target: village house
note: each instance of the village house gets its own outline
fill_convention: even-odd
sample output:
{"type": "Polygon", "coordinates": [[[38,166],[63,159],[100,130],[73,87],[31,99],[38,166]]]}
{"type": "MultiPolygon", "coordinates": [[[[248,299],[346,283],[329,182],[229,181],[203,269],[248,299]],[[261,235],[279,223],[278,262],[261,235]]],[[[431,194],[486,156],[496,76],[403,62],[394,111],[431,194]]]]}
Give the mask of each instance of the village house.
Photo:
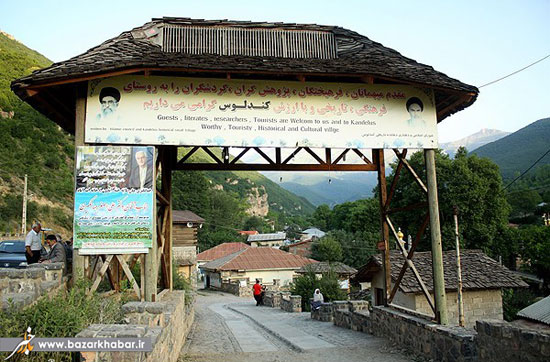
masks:
{"type": "Polygon", "coordinates": [[[518,320],[515,320],[514,323],[528,328],[533,329],[543,330],[550,334],[550,296],[548,296],[528,306],[521,310],[517,314],[518,320]]]}
{"type": "Polygon", "coordinates": [[[313,272],[319,278],[321,278],[323,274],[331,271],[335,273],[338,277],[340,284],[341,289],[349,290],[350,284],[350,278],[357,273],[356,269],[343,263],[339,262],[320,262],[318,263],[310,264],[303,267],[297,271],[297,274],[303,275],[309,272],[313,272]]]}
{"type": "Polygon", "coordinates": [[[300,239],[301,241],[308,240],[312,240],[319,239],[325,236],[327,234],[326,233],[319,229],[314,227],[304,230],[301,234],[300,239]]]}
{"type": "Polygon", "coordinates": [[[309,240],[299,241],[299,242],[288,245],[289,253],[305,257],[310,257],[312,253],[312,246],[313,242],[310,238],[309,240]]]}
{"type": "Polygon", "coordinates": [[[197,256],[197,232],[202,226],[205,220],[199,216],[188,210],[173,210],[172,218],[173,230],[173,257],[177,272],[192,280],[196,280],[196,273],[198,272],[196,256],[197,256]]]}
{"type": "Polygon", "coordinates": [[[240,250],[245,249],[251,247],[249,245],[241,242],[230,242],[220,244],[214,247],[201,252],[197,256],[197,263],[199,267],[210,261],[221,258],[228,255],[240,250]]]}
{"type": "Polygon", "coordinates": [[[286,232],[278,232],[276,233],[249,235],[247,241],[251,246],[256,247],[265,247],[278,248],[284,245],[286,237],[286,232]]]}
{"type": "MultiPolygon", "coordinates": [[[[461,257],[465,327],[474,327],[476,321],[482,319],[503,319],[502,288],[508,288],[529,287],[520,277],[486,255],[480,250],[462,250],[461,257]]],[[[409,267],[404,275],[394,298],[392,304],[427,315],[434,315],[412,271],[409,267]]],[[[455,251],[445,251],[443,255],[444,276],[446,288],[447,309],[450,325],[458,325],[458,308],[457,299],[458,282],[455,251]]],[[[370,282],[372,290],[371,295],[373,305],[383,305],[383,282],[382,259],[381,255],[374,255],[368,263],[359,269],[353,281],[357,283],[370,282]]],[[[412,260],[433,299],[432,261],[431,252],[415,252],[412,260]]],[[[390,257],[392,288],[406,259],[397,251],[390,251],[390,257]]]]}
{"type": "Polygon", "coordinates": [[[288,286],[291,281],[297,276],[296,271],[308,264],[317,263],[317,261],[288,253],[275,248],[263,247],[252,247],[243,249],[221,258],[208,262],[200,267],[203,271],[205,275],[207,287],[212,287],[242,296],[245,295],[251,295],[252,284],[258,279],[270,290],[276,290],[280,287],[288,286]]]}

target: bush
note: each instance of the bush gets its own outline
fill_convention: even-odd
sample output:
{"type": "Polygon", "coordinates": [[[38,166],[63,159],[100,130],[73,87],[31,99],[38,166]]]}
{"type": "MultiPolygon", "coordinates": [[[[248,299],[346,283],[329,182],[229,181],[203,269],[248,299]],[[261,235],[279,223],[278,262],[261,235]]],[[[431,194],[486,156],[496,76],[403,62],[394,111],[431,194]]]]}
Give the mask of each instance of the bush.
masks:
{"type": "Polygon", "coordinates": [[[318,278],[314,272],[309,269],[306,273],[296,278],[291,285],[291,290],[292,294],[299,295],[302,297],[302,311],[311,311],[310,300],[313,296],[315,289],[319,289],[323,295],[325,303],[337,300],[346,300],[347,298],[346,292],[341,289],[340,288],[338,277],[336,273],[332,271],[322,274],[321,278],[318,278]]]}
{"type": "MultiPolygon", "coordinates": [[[[33,334],[40,338],[52,338],[73,337],[91,324],[99,323],[103,324],[122,323],[123,317],[121,308],[124,301],[104,297],[96,293],[87,296],[86,292],[89,282],[81,281],[68,291],[62,291],[53,296],[40,298],[34,305],[18,311],[12,305],[9,310],[0,314],[0,329],[2,333],[1,337],[21,337],[30,325],[33,334]]],[[[38,361],[46,361],[50,359],[65,361],[71,361],[70,353],[42,353],[33,353],[32,359],[38,361]]]]}
{"type": "Polygon", "coordinates": [[[185,304],[188,305],[193,302],[193,288],[190,280],[180,273],[177,272],[176,264],[174,261],[172,264],[173,286],[173,290],[185,290],[185,304]]]}

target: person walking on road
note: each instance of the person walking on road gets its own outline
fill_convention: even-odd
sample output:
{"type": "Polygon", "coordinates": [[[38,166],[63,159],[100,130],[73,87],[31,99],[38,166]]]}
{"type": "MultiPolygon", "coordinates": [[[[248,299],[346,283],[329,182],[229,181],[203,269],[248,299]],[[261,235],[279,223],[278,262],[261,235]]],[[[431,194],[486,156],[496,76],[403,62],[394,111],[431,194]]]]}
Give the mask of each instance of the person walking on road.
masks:
{"type": "Polygon", "coordinates": [[[262,294],[262,287],[260,283],[259,279],[256,279],[256,283],[253,286],[253,294],[254,298],[256,301],[256,306],[258,306],[263,305],[262,294]]]}

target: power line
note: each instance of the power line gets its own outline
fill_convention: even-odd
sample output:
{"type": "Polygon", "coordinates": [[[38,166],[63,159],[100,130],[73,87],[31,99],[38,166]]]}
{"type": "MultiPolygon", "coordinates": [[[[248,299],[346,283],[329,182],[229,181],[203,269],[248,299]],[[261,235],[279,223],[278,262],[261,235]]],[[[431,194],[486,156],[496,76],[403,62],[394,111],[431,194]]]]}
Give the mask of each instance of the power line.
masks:
{"type": "Polygon", "coordinates": [[[495,80],[480,86],[477,88],[481,88],[491,85],[500,81],[507,78],[520,72],[550,57],[550,54],[549,54],[544,57],[522,68],[507,75],[495,80]]]}
{"type": "Polygon", "coordinates": [[[505,190],[519,179],[522,177],[530,170],[541,160],[549,153],[550,153],[550,147],[542,156],[533,163],[530,167],[517,177],[511,182],[506,186],[504,187],[503,191],[505,190]]]}

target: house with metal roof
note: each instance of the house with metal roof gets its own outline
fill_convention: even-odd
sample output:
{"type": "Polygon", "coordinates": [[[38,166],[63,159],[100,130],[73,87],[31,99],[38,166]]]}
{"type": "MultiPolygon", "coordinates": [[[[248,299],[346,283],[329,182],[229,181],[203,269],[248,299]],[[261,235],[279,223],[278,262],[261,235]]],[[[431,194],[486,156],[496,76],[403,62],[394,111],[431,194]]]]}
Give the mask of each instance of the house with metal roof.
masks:
{"type": "MultiPolygon", "coordinates": [[[[461,260],[465,325],[472,328],[478,319],[503,319],[502,294],[502,288],[524,288],[529,286],[521,278],[479,250],[461,250],[461,260]]],[[[411,268],[407,268],[393,300],[395,305],[427,315],[431,315],[431,309],[411,268]]],[[[448,314],[450,324],[458,325],[458,280],[455,251],[444,251],[443,256],[443,262],[448,314]]],[[[371,293],[373,305],[381,305],[383,298],[383,283],[382,260],[381,255],[374,255],[368,263],[360,268],[352,281],[356,283],[371,282],[371,293]]],[[[433,298],[432,258],[430,252],[414,252],[414,264],[419,275],[433,298]]],[[[398,278],[405,261],[403,255],[397,251],[391,251],[390,256],[392,287],[398,278]]]]}
{"type": "Polygon", "coordinates": [[[207,287],[212,287],[217,288],[231,292],[235,291],[228,288],[230,283],[235,285],[237,292],[234,294],[243,295],[251,293],[252,284],[258,279],[265,285],[278,287],[283,286],[288,286],[297,275],[296,273],[299,269],[308,264],[317,263],[315,260],[291,254],[274,248],[256,247],[249,247],[209,262],[199,267],[205,272],[207,283],[207,287]],[[239,294],[239,286],[244,288],[239,294]]]}
{"type": "Polygon", "coordinates": [[[319,239],[325,236],[327,234],[326,233],[319,229],[314,227],[304,230],[301,234],[300,240],[311,240],[314,238],[319,238],[319,239]]]}
{"type": "Polygon", "coordinates": [[[531,326],[535,323],[540,325],[539,328],[550,329],[550,296],[548,296],[532,304],[521,310],[517,313],[517,317],[532,322],[531,326]]]}
{"type": "Polygon", "coordinates": [[[284,245],[284,242],[286,238],[286,232],[278,232],[274,233],[251,235],[248,236],[247,241],[251,246],[256,247],[267,247],[278,248],[284,245]]]}

